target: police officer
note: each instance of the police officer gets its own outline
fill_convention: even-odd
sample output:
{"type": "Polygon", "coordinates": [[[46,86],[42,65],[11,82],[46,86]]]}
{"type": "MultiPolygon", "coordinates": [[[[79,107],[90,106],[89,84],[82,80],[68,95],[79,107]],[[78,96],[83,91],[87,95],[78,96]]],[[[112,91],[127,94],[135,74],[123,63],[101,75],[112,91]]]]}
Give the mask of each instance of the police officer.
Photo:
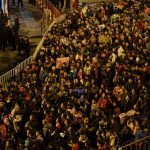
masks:
{"type": "Polygon", "coordinates": [[[18,0],[18,9],[20,4],[21,4],[22,9],[23,7],[23,0],[18,0]]]}

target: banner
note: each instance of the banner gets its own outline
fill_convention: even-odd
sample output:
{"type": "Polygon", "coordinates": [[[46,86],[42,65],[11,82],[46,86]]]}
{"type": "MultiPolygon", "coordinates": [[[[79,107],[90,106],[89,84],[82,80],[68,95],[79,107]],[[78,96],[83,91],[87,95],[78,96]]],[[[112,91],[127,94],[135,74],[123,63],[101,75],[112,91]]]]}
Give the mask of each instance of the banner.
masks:
{"type": "Polygon", "coordinates": [[[62,67],[67,67],[69,64],[69,57],[63,57],[61,58],[57,58],[56,61],[56,68],[59,69],[62,67]]]}

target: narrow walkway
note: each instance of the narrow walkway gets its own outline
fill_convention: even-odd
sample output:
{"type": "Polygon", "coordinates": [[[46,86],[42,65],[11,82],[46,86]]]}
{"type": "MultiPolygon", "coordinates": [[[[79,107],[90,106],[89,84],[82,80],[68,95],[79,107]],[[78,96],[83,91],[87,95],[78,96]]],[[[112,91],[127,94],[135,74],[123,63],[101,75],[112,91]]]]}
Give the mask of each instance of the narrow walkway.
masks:
{"type": "Polygon", "coordinates": [[[9,15],[12,25],[14,22],[14,16],[17,15],[18,15],[20,23],[20,27],[19,34],[21,36],[28,36],[30,40],[31,44],[32,42],[36,44],[37,44],[36,40],[35,39],[36,36],[38,40],[38,37],[42,38],[41,37],[41,21],[43,13],[42,12],[41,8],[40,8],[37,6],[33,6],[30,4],[28,4],[28,0],[24,0],[24,8],[19,8],[16,6],[12,6],[12,4],[10,4],[10,15],[9,15]]]}
{"type": "MultiPolygon", "coordinates": [[[[37,45],[41,39],[42,36],[41,31],[41,21],[43,13],[41,8],[37,6],[33,6],[30,4],[28,4],[28,0],[23,0],[24,4],[24,8],[18,8],[16,4],[16,6],[12,6],[11,1],[9,5],[10,6],[9,11],[9,17],[11,25],[15,24],[14,23],[15,14],[16,15],[18,15],[20,23],[19,36],[26,36],[29,38],[31,46],[31,54],[33,53],[37,45]]],[[[5,52],[1,52],[0,50],[0,75],[4,74],[5,72],[9,71],[9,62],[16,58],[17,52],[18,51],[12,51],[8,49],[7,48],[5,52]]],[[[17,5],[17,0],[16,3],[17,5]]]]}

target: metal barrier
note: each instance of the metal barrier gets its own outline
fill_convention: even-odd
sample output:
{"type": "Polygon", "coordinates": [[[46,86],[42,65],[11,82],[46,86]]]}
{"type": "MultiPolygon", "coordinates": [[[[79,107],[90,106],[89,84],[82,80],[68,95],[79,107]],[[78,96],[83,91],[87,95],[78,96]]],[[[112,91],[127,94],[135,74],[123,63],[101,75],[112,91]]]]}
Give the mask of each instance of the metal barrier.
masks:
{"type": "Polygon", "coordinates": [[[16,67],[2,75],[1,77],[0,75],[0,84],[1,84],[8,81],[10,78],[18,74],[18,72],[20,72],[24,67],[32,62],[32,56],[31,56],[25,60],[18,65],[16,67]]]}
{"type": "Polygon", "coordinates": [[[116,148],[116,149],[121,150],[149,150],[150,148],[150,135],[146,137],[131,143],[121,147],[116,148]]]}

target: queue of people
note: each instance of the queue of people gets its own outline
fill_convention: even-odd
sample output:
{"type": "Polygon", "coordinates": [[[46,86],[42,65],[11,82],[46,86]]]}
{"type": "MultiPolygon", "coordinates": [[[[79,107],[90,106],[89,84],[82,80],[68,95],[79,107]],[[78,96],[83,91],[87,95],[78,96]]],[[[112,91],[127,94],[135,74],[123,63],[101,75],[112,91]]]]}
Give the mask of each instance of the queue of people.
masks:
{"type": "MultiPolygon", "coordinates": [[[[129,142],[137,140],[149,135],[150,127],[150,68],[150,53],[147,45],[150,39],[149,35],[150,27],[149,21],[145,21],[141,12],[148,6],[141,2],[138,4],[131,1],[119,3],[115,5],[102,3],[99,7],[91,8],[86,5],[82,10],[75,10],[67,15],[65,20],[59,24],[55,24],[47,34],[44,41],[43,46],[40,50],[37,57],[33,63],[25,67],[21,74],[21,79],[16,77],[15,81],[11,79],[6,91],[0,86],[0,113],[1,117],[0,124],[1,147],[6,150],[15,149],[20,150],[24,149],[29,150],[37,149],[54,150],[114,150],[117,145],[124,145],[129,142]]],[[[138,143],[141,148],[143,143],[138,143]]]]}

